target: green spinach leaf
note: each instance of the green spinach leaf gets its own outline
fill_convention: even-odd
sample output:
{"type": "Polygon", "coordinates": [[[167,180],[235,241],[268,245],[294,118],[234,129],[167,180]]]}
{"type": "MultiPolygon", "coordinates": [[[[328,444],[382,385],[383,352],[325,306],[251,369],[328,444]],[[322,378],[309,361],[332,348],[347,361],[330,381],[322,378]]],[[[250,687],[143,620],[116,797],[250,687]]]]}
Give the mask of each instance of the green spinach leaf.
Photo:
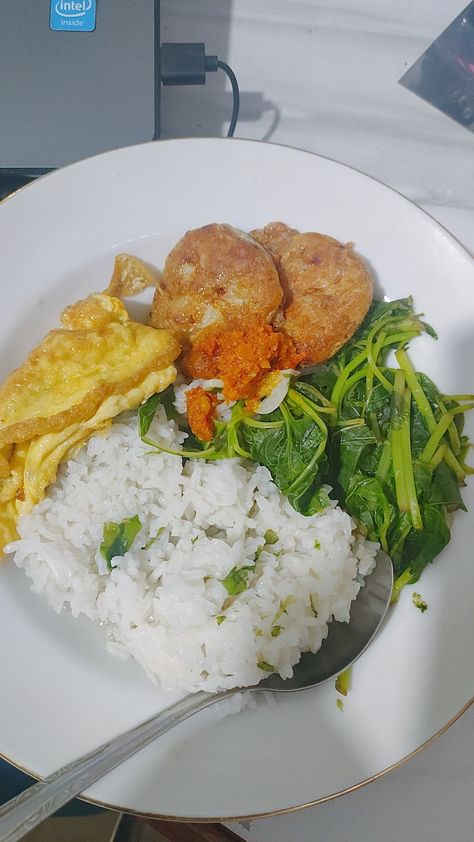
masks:
{"type": "Polygon", "coordinates": [[[343,489],[347,490],[350,482],[358,467],[359,460],[368,446],[376,444],[376,439],[372,431],[365,425],[359,426],[348,427],[342,430],[340,436],[340,469],[338,479],[339,483],[343,489]]]}
{"type": "Polygon", "coordinates": [[[119,523],[111,522],[104,523],[103,530],[103,540],[100,546],[100,553],[106,561],[109,570],[116,566],[111,563],[112,559],[124,555],[131,547],[136,536],[140,530],[142,525],[138,515],[128,518],[119,523]]]}
{"type": "Polygon", "coordinates": [[[154,417],[157,407],[162,400],[162,393],[158,393],[153,395],[143,404],[138,408],[139,430],[140,437],[144,437],[148,432],[154,417]]]}
{"type": "Polygon", "coordinates": [[[174,420],[181,426],[184,420],[177,412],[174,406],[175,395],[173,386],[171,384],[162,392],[153,395],[143,404],[138,408],[139,430],[139,434],[141,438],[145,437],[149,430],[159,404],[163,405],[168,420],[174,420]]]}
{"type": "Polygon", "coordinates": [[[445,514],[441,507],[429,503],[421,506],[424,528],[420,530],[412,529],[407,536],[404,545],[399,573],[407,569],[411,572],[410,584],[415,583],[419,578],[424,568],[443,550],[450,540],[450,531],[447,524],[445,514]]]}
{"type": "Polygon", "coordinates": [[[324,442],[324,431],[308,413],[299,413],[298,408],[291,406],[285,401],[280,409],[264,417],[270,421],[280,421],[282,426],[274,428],[263,428],[244,425],[240,428],[242,441],[254,461],[267,467],[275,482],[297,510],[307,514],[312,513],[320,508],[320,500],[318,496],[327,461],[323,454],[317,459],[317,454],[324,442]]]}
{"type": "Polygon", "coordinates": [[[427,501],[433,504],[444,506],[451,512],[460,509],[467,512],[466,507],[462,499],[458,479],[445,462],[441,462],[433,473],[432,481],[426,495],[427,501]]]}
{"type": "Polygon", "coordinates": [[[380,540],[384,549],[388,550],[387,533],[396,513],[396,510],[386,495],[382,485],[376,477],[366,476],[357,470],[349,483],[348,492],[345,498],[345,505],[350,514],[364,527],[369,539],[375,541],[380,540]]]}

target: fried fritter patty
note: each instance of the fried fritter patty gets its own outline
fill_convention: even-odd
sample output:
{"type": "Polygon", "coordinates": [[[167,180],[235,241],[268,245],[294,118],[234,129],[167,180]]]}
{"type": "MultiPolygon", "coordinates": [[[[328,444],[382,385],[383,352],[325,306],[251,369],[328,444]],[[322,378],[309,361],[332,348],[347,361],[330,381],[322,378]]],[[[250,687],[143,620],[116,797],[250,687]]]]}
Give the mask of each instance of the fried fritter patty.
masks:
{"type": "Polygon", "coordinates": [[[250,236],[259,243],[273,255],[277,255],[280,246],[283,241],[292,235],[299,234],[298,230],[291,228],[281,221],[268,223],[263,229],[256,229],[250,232],[250,236]]]}
{"type": "Polygon", "coordinates": [[[282,306],[274,321],[275,327],[291,337],[299,353],[304,353],[304,363],[320,363],[332,357],[353,334],[364,318],[372,301],[373,289],[372,279],[362,259],[354,253],[351,243],[344,245],[332,237],[316,233],[298,233],[281,223],[271,223],[263,229],[252,232],[252,236],[269,250],[275,260],[284,294],[282,306]]]}
{"type": "Polygon", "coordinates": [[[234,322],[257,317],[269,323],[275,316],[283,296],[278,273],[271,255],[248,235],[225,224],[210,224],[198,229],[188,231],[172,250],[166,260],[162,277],[155,292],[151,317],[151,324],[156,327],[174,329],[181,341],[191,341],[202,328],[221,323],[234,322]]]}

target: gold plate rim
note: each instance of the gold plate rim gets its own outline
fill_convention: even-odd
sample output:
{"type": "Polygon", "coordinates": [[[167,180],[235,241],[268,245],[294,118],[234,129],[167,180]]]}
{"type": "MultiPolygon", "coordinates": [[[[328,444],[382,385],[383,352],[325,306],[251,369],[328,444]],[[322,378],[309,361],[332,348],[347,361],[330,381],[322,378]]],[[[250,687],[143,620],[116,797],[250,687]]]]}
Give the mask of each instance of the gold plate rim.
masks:
{"type": "MultiPolygon", "coordinates": [[[[366,778],[341,790],[304,803],[269,811],[239,815],[225,816],[196,817],[192,816],[175,816],[168,814],[141,811],[88,797],[80,796],[80,800],[101,808],[138,817],[181,823],[213,824],[218,823],[264,819],[294,813],[332,801],[344,795],[358,791],[374,781],[403,766],[432,744],[452,726],[474,703],[474,695],[446,724],[412,751],[396,762],[366,778]]],[[[0,751],[0,758],[38,781],[44,780],[44,778],[28,768],[15,761],[0,751]]]]}

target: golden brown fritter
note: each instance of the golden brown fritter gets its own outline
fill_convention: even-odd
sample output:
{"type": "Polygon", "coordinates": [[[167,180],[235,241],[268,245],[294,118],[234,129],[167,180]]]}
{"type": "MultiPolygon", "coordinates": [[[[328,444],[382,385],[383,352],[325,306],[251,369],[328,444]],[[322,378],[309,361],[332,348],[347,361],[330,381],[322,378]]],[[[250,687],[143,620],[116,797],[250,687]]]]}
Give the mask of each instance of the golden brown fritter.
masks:
{"type": "Polygon", "coordinates": [[[250,232],[250,236],[259,243],[272,254],[277,254],[281,243],[290,236],[300,233],[295,229],[291,228],[281,221],[268,223],[263,229],[256,229],[250,232]]]}
{"type": "Polygon", "coordinates": [[[157,274],[152,273],[146,265],[136,257],[127,253],[123,253],[116,256],[114,264],[114,270],[107,289],[103,292],[107,295],[120,298],[125,297],[132,297],[143,291],[146,287],[155,285],[157,280],[157,274]]]}
{"type": "Polygon", "coordinates": [[[151,324],[156,327],[174,329],[181,341],[190,340],[203,328],[215,324],[239,321],[251,317],[270,322],[276,313],[283,295],[277,270],[270,254],[248,235],[225,224],[211,224],[186,233],[169,254],[154,296],[151,324]]]}
{"type": "Polygon", "coordinates": [[[261,231],[255,231],[251,234],[270,250],[277,266],[284,295],[282,306],[274,321],[275,327],[288,335],[294,340],[297,350],[305,355],[304,363],[318,363],[326,360],[336,353],[353,334],[364,318],[372,301],[373,289],[372,279],[362,259],[354,253],[351,243],[344,245],[331,237],[316,233],[294,233],[281,223],[272,223],[261,231]]]}

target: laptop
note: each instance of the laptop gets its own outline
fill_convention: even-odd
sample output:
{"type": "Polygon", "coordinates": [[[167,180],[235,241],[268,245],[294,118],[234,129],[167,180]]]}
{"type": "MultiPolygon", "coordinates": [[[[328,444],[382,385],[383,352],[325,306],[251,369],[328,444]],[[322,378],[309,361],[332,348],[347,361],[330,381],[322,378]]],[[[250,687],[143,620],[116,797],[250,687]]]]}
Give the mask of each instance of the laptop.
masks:
{"type": "Polygon", "coordinates": [[[0,175],[42,172],[111,149],[151,140],[160,136],[159,0],[0,0],[0,175]]]}

